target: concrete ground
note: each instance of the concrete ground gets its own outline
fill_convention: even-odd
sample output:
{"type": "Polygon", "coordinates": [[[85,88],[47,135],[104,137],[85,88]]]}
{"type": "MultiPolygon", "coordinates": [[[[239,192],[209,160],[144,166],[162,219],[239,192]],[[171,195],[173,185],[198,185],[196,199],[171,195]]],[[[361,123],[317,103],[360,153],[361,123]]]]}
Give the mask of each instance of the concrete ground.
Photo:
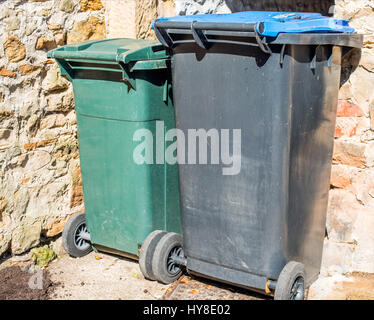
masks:
{"type": "MultiPolygon", "coordinates": [[[[83,258],[72,258],[66,255],[50,263],[45,269],[49,271],[52,281],[56,284],[51,299],[67,299],[71,300],[92,299],[112,299],[116,300],[139,299],[186,299],[190,300],[201,299],[214,299],[223,300],[227,299],[246,300],[252,300],[267,299],[267,297],[248,291],[206,280],[188,276],[184,276],[177,282],[171,285],[163,285],[155,281],[148,281],[142,276],[137,262],[124,258],[103,253],[92,252],[83,258]]],[[[349,300],[374,299],[374,274],[361,274],[357,273],[343,276],[339,275],[328,277],[320,277],[312,286],[309,291],[308,299],[313,300],[326,299],[337,300],[349,300]]],[[[10,265],[24,265],[28,262],[20,257],[10,259],[1,265],[0,269],[10,265]]]]}
{"type": "MultiPolygon", "coordinates": [[[[230,299],[251,300],[264,299],[265,297],[249,291],[243,290],[202,279],[198,279],[185,276],[177,283],[170,286],[160,284],[155,281],[147,281],[141,273],[137,262],[128,259],[101,253],[92,253],[87,256],[77,259],[65,255],[60,259],[53,262],[48,266],[52,281],[59,282],[63,284],[56,289],[54,299],[180,299],[230,299]]],[[[330,277],[320,277],[312,286],[309,291],[308,299],[314,300],[325,299],[353,300],[368,299],[374,299],[374,275],[357,274],[345,275],[347,276],[337,275],[330,277]]]]}
{"type": "Polygon", "coordinates": [[[50,273],[52,281],[62,283],[54,291],[53,299],[70,299],[74,300],[89,299],[109,299],[114,300],[149,299],[160,299],[166,291],[168,287],[155,281],[149,281],[144,278],[140,270],[137,262],[128,259],[107,254],[91,252],[89,255],[81,258],[72,258],[66,255],[61,258],[50,263],[47,268],[50,273]]]}
{"type": "Polygon", "coordinates": [[[335,275],[328,277],[321,277],[313,284],[309,290],[309,294],[308,299],[311,300],[374,300],[374,274],[356,273],[345,275],[335,275]]]}

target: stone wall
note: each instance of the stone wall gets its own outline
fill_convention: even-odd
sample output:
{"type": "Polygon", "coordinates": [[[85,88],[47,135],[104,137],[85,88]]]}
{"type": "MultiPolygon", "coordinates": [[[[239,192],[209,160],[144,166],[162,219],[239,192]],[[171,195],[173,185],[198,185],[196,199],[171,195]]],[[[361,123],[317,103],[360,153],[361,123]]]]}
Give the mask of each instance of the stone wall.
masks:
{"type": "MultiPolygon", "coordinates": [[[[324,260],[325,269],[329,272],[343,272],[355,271],[374,272],[374,130],[374,2],[369,0],[337,0],[334,15],[339,18],[348,20],[357,32],[365,35],[363,50],[354,52],[346,59],[343,66],[350,76],[341,88],[335,137],[336,137],[332,171],[330,197],[327,224],[327,232],[328,236],[325,243],[324,260]],[[352,73],[350,71],[352,66],[358,66],[352,73]]],[[[344,71],[343,76],[344,82],[347,77],[344,71]]]]}
{"type": "Polygon", "coordinates": [[[227,4],[225,0],[174,0],[176,8],[176,15],[186,15],[206,13],[227,13],[231,12],[231,11],[227,4]]]}
{"type": "Polygon", "coordinates": [[[60,75],[57,65],[46,58],[46,51],[66,43],[109,37],[155,38],[149,24],[156,16],[169,16],[177,14],[218,13],[247,10],[263,10],[316,11],[333,14],[337,17],[347,19],[358,32],[366,34],[363,51],[353,51],[344,61],[335,136],[335,145],[323,264],[323,273],[359,271],[374,272],[374,95],[374,3],[370,0],[335,0],[335,8],[331,9],[334,1],[280,0],[271,1],[247,0],[65,0],[0,0],[0,238],[0,255],[8,250],[14,254],[19,254],[38,244],[41,237],[52,237],[60,233],[67,218],[73,213],[83,209],[83,199],[81,182],[73,95],[70,83],[60,75]]]}
{"type": "Polygon", "coordinates": [[[71,84],[61,75],[56,62],[47,59],[47,51],[66,44],[109,37],[155,38],[149,26],[153,18],[163,15],[175,15],[174,2],[170,0],[0,0],[0,193],[0,256],[7,251],[13,254],[20,254],[39,244],[41,239],[53,237],[61,233],[65,223],[71,214],[83,210],[83,197],[80,171],[76,121],[74,109],[74,98],[71,84]]]}
{"type": "Polygon", "coordinates": [[[136,27],[135,23],[136,11],[136,0],[104,0],[104,4],[106,12],[106,26],[108,39],[109,38],[125,37],[132,38],[136,38],[136,27]]]}
{"type": "Polygon", "coordinates": [[[279,11],[308,12],[319,12],[325,15],[327,15],[333,11],[334,0],[271,0],[225,0],[226,4],[232,12],[252,10],[254,11],[258,10],[279,11]]]}
{"type": "Polygon", "coordinates": [[[13,254],[19,254],[39,244],[41,237],[52,237],[60,233],[69,215],[82,209],[83,199],[80,172],[73,94],[71,84],[62,76],[55,62],[47,59],[47,51],[65,44],[90,39],[105,38],[104,8],[100,0],[9,0],[0,2],[0,186],[0,255],[9,250],[13,254]]]}
{"type": "Polygon", "coordinates": [[[151,23],[153,19],[162,16],[175,16],[175,5],[173,0],[104,0],[104,3],[106,11],[107,34],[108,38],[120,37],[139,38],[145,38],[156,39],[154,33],[151,29],[151,23]]]}

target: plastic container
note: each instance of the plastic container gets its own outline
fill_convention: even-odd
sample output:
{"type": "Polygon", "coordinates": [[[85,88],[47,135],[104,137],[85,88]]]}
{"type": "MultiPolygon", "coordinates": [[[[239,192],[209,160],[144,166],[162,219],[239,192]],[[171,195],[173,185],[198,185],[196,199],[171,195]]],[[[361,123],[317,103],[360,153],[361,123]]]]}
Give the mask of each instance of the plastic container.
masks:
{"type": "MultiPolygon", "coordinates": [[[[175,127],[174,109],[171,98],[171,88],[169,58],[164,49],[159,42],[150,40],[112,39],[72,44],[49,52],[49,57],[56,59],[63,75],[67,76],[73,85],[77,118],[80,156],[86,218],[74,216],[64,231],[66,249],[73,255],[78,256],[86,254],[92,246],[97,249],[137,258],[144,239],[155,229],[180,232],[180,212],[177,165],[170,165],[166,162],[158,164],[138,164],[134,162],[133,153],[140,141],[134,141],[134,134],[139,130],[148,130],[156,136],[156,121],[163,121],[165,131],[175,127]]],[[[163,152],[171,142],[166,141],[163,152]]]]}
{"type": "MultiPolygon", "coordinates": [[[[316,14],[273,12],[243,12],[234,14],[186,16],[156,19],[153,24],[157,37],[171,51],[174,100],[176,111],[176,125],[187,137],[189,129],[217,130],[220,135],[223,129],[231,129],[228,149],[233,152],[233,129],[241,130],[240,153],[234,155],[240,164],[239,172],[229,175],[222,174],[226,166],[220,158],[219,164],[192,164],[180,165],[180,184],[182,211],[183,251],[173,262],[178,265],[186,265],[188,272],[274,295],[276,299],[302,299],[306,288],[317,278],[320,269],[324,237],[335,124],[342,56],[353,47],[362,47],[362,36],[355,34],[346,21],[332,19],[316,14]]],[[[192,150],[185,148],[185,162],[192,150]]],[[[208,156],[213,143],[208,137],[208,156]]],[[[198,149],[196,159],[202,151],[198,149]]]]}

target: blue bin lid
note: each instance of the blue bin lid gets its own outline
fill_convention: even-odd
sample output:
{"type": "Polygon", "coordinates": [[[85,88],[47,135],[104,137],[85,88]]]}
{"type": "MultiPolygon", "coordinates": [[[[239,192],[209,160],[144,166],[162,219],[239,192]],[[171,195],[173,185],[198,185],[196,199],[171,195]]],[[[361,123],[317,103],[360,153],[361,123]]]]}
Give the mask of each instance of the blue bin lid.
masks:
{"type": "Polygon", "coordinates": [[[349,26],[348,21],[326,17],[318,13],[281,12],[252,11],[242,12],[227,14],[204,14],[169,17],[163,17],[155,20],[189,22],[195,21],[202,22],[227,23],[258,23],[262,23],[264,27],[262,31],[257,27],[259,35],[270,37],[277,37],[279,33],[355,33],[354,29],[349,26]]]}

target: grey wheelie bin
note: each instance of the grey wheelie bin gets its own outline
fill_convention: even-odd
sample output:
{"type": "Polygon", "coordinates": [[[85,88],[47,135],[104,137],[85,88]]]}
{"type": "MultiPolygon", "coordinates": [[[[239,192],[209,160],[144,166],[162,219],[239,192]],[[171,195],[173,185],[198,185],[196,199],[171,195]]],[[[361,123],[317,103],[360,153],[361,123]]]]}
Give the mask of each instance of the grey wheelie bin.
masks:
{"type": "Polygon", "coordinates": [[[183,239],[172,234],[165,235],[156,246],[152,263],[156,278],[165,282],[180,275],[174,267],[184,265],[190,273],[274,295],[275,299],[303,299],[305,290],[318,276],[321,264],[337,103],[340,80],[342,56],[354,47],[362,47],[362,36],[355,34],[345,21],[325,17],[315,13],[253,12],[243,12],[233,14],[184,16],[156,19],[153,24],[158,39],[171,50],[173,91],[176,114],[176,127],[184,133],[185,142],[178,140],[178,155],[183,148],[185,157],[179,167],[183,239]],[[191,143],[190,129],[199,129],[198,144],[191,143]],[[217,149],[220,157],[217,164],[217,149]]]}

